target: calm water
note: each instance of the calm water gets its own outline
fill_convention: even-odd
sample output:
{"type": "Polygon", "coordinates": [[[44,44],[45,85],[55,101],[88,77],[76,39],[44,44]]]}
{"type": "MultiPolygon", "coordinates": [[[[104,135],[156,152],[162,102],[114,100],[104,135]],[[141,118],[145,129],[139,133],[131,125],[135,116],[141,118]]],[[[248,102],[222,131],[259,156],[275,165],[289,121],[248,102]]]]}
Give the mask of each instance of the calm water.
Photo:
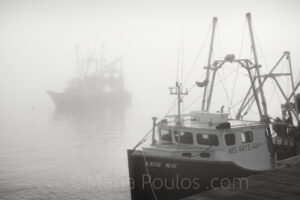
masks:
{"type": "Polygon", "coordinates": [[[140,105],[132,105],[126,108],[104,108],[99,110],[73,113],[56,112],[54,108],[31,108],[27,107],[1,115],[0,131],[0,199],[79,199],[130,199],[130,194],[128,186],[128,174],[126,149],[133,146],[151,127],[151,120],[142,104],[140,105]]]}

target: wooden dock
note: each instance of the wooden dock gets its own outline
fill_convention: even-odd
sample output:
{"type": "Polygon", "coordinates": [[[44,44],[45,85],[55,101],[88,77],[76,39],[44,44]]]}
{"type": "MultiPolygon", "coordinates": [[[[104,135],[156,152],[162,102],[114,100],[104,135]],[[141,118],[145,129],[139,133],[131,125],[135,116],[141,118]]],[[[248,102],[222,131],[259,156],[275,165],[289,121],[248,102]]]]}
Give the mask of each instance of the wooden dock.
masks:
{"type": "Polygon", "coordinates": [[[283,199],[296,200],[300,200],[300,156],[297,156],[292,159],[290,159],[277,163],[276,169],[271,171],[266,172],[258,175],[251,176],[247,178],[248,182],[248,186],[239,188],[229,189],[218,189],[212,190],[194,195],[181,200],[250,200],[254,199],[269,200],[283,199]]]}

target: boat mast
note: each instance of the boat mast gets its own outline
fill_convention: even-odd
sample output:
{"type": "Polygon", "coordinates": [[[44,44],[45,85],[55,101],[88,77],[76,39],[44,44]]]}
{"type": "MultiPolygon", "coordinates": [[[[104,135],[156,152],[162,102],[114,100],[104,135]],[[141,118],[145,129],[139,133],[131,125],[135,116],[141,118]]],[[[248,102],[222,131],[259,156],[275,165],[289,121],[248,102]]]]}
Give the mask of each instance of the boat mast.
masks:
{"type": "Polygon", "coordinates": [[[250,37],[252,45],[252,50],[253,52],[255,65],[254,65],[256,72],[258,83],[258,88],[261,95],[262,106],[263,108],[264,114],[260,116],[261,120],[267,123],[269,122],[268,112],[267,109],[265,97],[263,89],[262,84],[261,76],[259,68],[261,67],[259,64],[257,54],[256,47],[254,39],[252,24],[252,20],[251,15],[250,13],[247,13],[246,16],[248,22],[250,37]]]}
{"type": "MultiPolygon", "coordinates": [[[[264,114],[260,116],[262,123],[263,121],[266,125],[270,123],[270,120],[268,114],[266,103],[261,76],[259,68],[261,67],[258,62],[257,54],[256,49],[254,38],[252,25],[252,21],[251,14],[247,12],[246,16],[248,23],[250,36],[252,45],[252,49],[254,57],[254,67],[256,72],[258,83],[258,91],[260,92],[263,110],[264,112],[264,114]]],[[[268,145],[269,150],[271,154],[271,163],[273,167],[275,163],[275,154],[274,149],[271,132],[270,127],[268,126],[265,131],[268,145]]],[[[254,89],[254,95],[256,95],[258,94],[255,94],[256,90],[254,89]]],[[[257,102],[258,107],[259,106],[259,102],[257,102]]]]}
{"type": "Polygon", "coordinates": [[[177,104],[178,108],[177,109],[178,113],[177,114],[177,118],[176,122],[178,129],[178,144],[180,144],[180,131],[179,133],[181,122],[181,101],[182,103],[181,95],[188,95],[188,93],[187,88],[185,92],[183,92],[179,82],[177,80],[176,85],[176,87],[174,88],[170,88],[170,94],[173,95],[177,95],[177,104]]]}
{"type": "MultiPolygon", "coordinates": [[[[257,88],[255,93],[251,95],[250,94],[252,87],[250,86],[246,95],[243,102],[242,103],[236,116],[236,119],[240,119],[242,117],[242,113],[244,109],[246,109],[247,106],[251,107],[254,102],[253,99],[256,96],[253,96],[259,92],[258,88],[257,88]]],[[[285,51],[282,56],[281,56],[273,67],[267,75],[262,82],[262,85],[266,82],[269,77],[278,66],[283,59],[287,56],[287,53],[285,51]]]]}
{"type": "Polygon", "coordinates": [[[290,55],[290,52],[287,52],[287,55],[289,67],[291,79],[291,83],[293,91],[293,93],[292,93],[294,101],[296,114],[297,125],[299,128],[300,123],[299,125],[299,111],[296,95],[294,91],[296,91],[294,81],[292,66],[290,55]]]}
{"type": "Polygon", "coordinates": [[[290,52],[288,52],[288,60],[289,66],[291,77],[291,82],[293,91],[291,96],[293,96],[294,100],[295,109],[296,113],[297,126],[296,133],[298,137],[297,144],[297,154],[300,154],[300,136],[299,127],[300,123],[299,118],[299,112],[298,103],[295,92],[296,92],[296,91],[298,84],[297,84],[296,88],[295,85],[293,75],[292,65],[291,61],[290,52]]]}
{"type": "MultiPolygon", "coordinates": [[[[206,69],[206,78],[205,80],[209,81],[210,69],[212,56],[213,50],[214,39],[215,33],[215,28],[217,23],[217,19],[215,16],[213,19],[212,31],[210,44],[210,48],[209,52],[208,61],[206,69]]],[[[201,110],[203,111],[205,110],[205,106],[207,90],[208,84],[206,84],[204,90],[204,92],[202,102],[202,106],[201,110]]],[[[206,111],[208,111],[209,106],[208,105],[206,111]]],[[[210,104],[210,102],[207,102],[207,104],[210,104]]],[[[208,99],[209,101],[211,100],[209,99],[208,99]]]]}

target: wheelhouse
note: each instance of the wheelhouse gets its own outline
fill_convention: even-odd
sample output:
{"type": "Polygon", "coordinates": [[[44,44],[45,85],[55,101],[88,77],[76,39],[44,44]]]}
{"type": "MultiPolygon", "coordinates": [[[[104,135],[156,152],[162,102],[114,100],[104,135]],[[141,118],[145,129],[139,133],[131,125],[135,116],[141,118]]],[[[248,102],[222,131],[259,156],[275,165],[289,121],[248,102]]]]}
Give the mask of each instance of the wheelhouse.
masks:
{"type": "Polygon", "coordinates": [[[175,129],[169,128],[160,128],[162,129],[158,129],[159,141],[160,144],[180,144],[184,145],[205,146],[219,146],[220,144],[219,132],[211,132],[203,130],[181,130],[179,131],[175,129]]]}
{"type": "MultiPolygon", "coordinates": [[[[220,113],[206,113],[194,112],[189,115],[185,116],[189,118],[183,120],[183,123],[178,126],[175,121],[164,119],[157,124],[157,147],[167,149],[171,147],[178,146],[182,148],[196,148],[201,149],[210,148],[210,150],[222,150],[226,149],[239,148],[239,146],[250,146],[253,144],[263,140],[265,136],[265,126],[261,123],[250,121],[245,121],[228,119],[228,115],[220,113]],[[203,116],[209,115],[209,120],[203,116]]],[[[233,152],[228,150],[229,153],[233,152]]]]}

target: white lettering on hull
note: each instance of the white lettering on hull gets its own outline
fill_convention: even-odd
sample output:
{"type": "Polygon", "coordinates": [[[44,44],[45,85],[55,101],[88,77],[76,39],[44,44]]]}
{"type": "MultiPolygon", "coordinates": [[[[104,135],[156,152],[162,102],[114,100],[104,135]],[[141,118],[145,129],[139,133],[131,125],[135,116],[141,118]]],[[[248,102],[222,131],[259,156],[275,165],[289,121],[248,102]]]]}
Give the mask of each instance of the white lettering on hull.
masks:
{"type": "Polygon", "coordinates": [[[173,163],[168,162],[164,164],[162,162],[150,161],[146,161],[145,166],[148,167],[163,168],[161,167],[172,169],[176,169],[178,165],[179,164],[173,163]]]}
{"type": "Polygon", "coordinates": [[[234,154],[243,152],[256,150],[261,148],[264,144],[263,142],[257,142],[255,143],[248,143],[241,145],[236,145],[229,148],[228,147],[229,154],[234,154]]]}

